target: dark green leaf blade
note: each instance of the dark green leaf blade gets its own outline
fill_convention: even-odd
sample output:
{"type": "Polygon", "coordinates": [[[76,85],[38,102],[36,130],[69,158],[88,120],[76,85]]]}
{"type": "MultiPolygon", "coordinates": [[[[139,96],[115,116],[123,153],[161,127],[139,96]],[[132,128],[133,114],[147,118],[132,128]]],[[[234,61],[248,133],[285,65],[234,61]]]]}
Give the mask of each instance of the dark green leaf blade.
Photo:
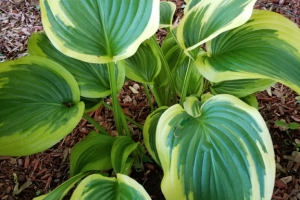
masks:
{"type": "Polygon", "coordinates": [[[113,168],[116,174],[117,173],[123,173],[123,171],[127,171],[128,170],[123,168],[126,166],[126,162],[132,152],[138,147],[139,143],[135,143],[132,139],[126,136],[119,136],[114,143],[112,148],[111,155],[111,160],[113,168]]]}
{"type": "Polygon", "coordinates": [[[86,138],[74,146],[72,150],[70,161],[70,175],[73,176],[85,171],[94,170],[107,170],[112,168],[111,159],[111,154],[113,143],[115,142],[115,138],[107,135],[103,135],[94,131],[91,131],[86,138]]]}

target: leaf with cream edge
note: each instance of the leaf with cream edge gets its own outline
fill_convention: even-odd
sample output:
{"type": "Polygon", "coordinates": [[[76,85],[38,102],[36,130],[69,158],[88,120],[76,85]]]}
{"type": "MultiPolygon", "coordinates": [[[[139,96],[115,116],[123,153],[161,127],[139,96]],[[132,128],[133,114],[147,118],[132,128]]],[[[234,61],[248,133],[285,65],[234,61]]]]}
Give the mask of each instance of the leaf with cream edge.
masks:
{"type": "Polygon", "coordinates": [[[105,177],[99,174],[95,174],[89,176],[82,181],[80,183],[75,190],[70,200],[89,200],[93,199],[102,200],[151,200],[150,196],[147,193],[143,187],[133,179],[125,175],[117,174],[117,178],[105,177]]]}
{"type": "Polygon", "coordinates": [[[191,51],[212,39],[223,32],[224,32],[239,26],[245,23],[251,16],[254,4],[255,4],[256,0],[213,0],[215,1],[207,0],[202,0],[193,7],[193,8],[186,13],[182,20],[179,24],[177,32],[177,38],[180,46],[184,49],[186,54],[195,59],[199,51],[191,51]],[[230,14],[227,12],[230,11],[230,14]]]}
{"type": "Polygon", "coordinates": [[[35,198],[32,200],[62,200],[66,194],[70,191],[75,184],[80,181],[85,177],[92,173],[92,171],[88,172],[86,172],[78,174],[75,176],[69,179],[60,185],[52,191],[49,193],[35,198]]]}
{"type": "Polygon", "coordinates": [[[102,63],[115,62],[131,56],[135,53],[139,45],[145,40],[155,34],[159,26],[159,11],[160,1],[158,0],[102,0],[89,0],[85,1],[77,0],[43,0],[40,2],[42,17],[42,21],[45,32],[55,47],[63,53],[73,58],[92,63],[102,63]]]}
{"type": "Polygon", "coordinates": [[[158,156],[156,144],[156,130],[158,122],[161,116],[168,108],[167,106],[162,106],[157,109],[149,115],[148,116],[145,122],[143,129],[143,133],[144,143],[148,151],[148,152],[156,162],[160,165],[160,161],[158,156]]]}
{"type": "Polygon", "coordinates": [[[184,13],[186,13],[191,9],[202,0],[185,0],[186,4],[185,8],[184,9],[184,13]]]}
{"type": "Polygon", "coordinates": [[[215,38],[211,41],[207,43],[207,51],[198,56],[196,62],[199,71],[204,77],[213,82],[218,82],[228,80],[242,79],[265,78],[280,82],[288,86],[298,93],[300,93],[300,42],[294,42],[299,40],[300,31],[298,27],[292,22],[279,14],[268,11],[264,11],[254,10],[253,14],[247,23],[237,28],[224,33],[215,38]]]}
{"type": "Polygon", "coordinates": [[[236,97],[226,94],[213,96],[205,102],[200,102],[196,97],[188,97],[184,104],[184,109],[178,104],[171,107],[163,113],[157,125],[156,138],[157,151],[164,174],[161,186],[166,199],[195,199],[199,200],[216,199],[236,200],[245,199],[254,200],[263,199],[268,200],[272,197],[275,175],[274,151],[271,138],[267,128],[263,119],[257,110],[241,101],[236,97]]]}
{"type": "Polygon", "coordinates": [[[211,85],[210,90],[213,94],[230,94],[240,98],[244,97],[259,91],[263,91],[265,90],[276,83],[275,81],[268,79],[240,79],[236,80],[232,80],[224,81],[217,83],[212,83],[212,87],[211,85]]]}
{"type": "MultiPolygon", "coordinates": [[[[111,90],[110,88],[108,68],[106,64],[97,64],[84,62],[67,56],[56,49],[52,44],[45,33],[41,32],[42,33],[34,33],[30,38],[28,44],[28,50],[30,55],[35,55],[48,58],[58,63],[68,70],[75,78],[78,83],[80,90],[82,96],[88,98],[96,98],[105,97],[111,94],[111,90]]],[[[115,69],[116,73],[115,75],[117,82],[117,90],[119,91],[122,87],[124,83],[125,77],[125,69],[120,65],[124,62],[122,60],[115,65],[115,69]]]]}
{"type": "Polygon", "coordinates": [[[172,26],[172,23],[173,17],[175,13],[176,9],[176,5],[172,2],[160,2],[160,24],[159,28],[167,28],[172,26]]]}
{"type": "Polygon", "coordinates": [[[124,63],[125,70],[126,72],[126,76],[130,78],[130,79],[141,83],[152,84],[153,84],[155,78],[159,73],[161,69],[161,64],[158,53],[157,53],[154,45],[151,40],[145,40],[139,47],[136,53],[132,56],[126,59],[124,63]]]}
{"type": "Polygon", "coordinates": [[[80,92],[77,83],[72,75],[64,68],[55,62],[45,58],[29,56],[13,61],[0,63],[0,147],[0,155],[6,155],[15,156],[28,155],[40,152],[49,148],[58,142],[69,133],[70,133],[80,120],[84,112],[84,103],[80,101],[80,92]]]}

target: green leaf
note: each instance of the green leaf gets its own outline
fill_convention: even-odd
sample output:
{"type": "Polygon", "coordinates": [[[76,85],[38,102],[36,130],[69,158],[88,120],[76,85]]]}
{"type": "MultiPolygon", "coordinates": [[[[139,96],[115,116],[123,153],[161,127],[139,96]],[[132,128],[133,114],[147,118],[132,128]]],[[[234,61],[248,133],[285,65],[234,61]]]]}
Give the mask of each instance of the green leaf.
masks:
{"type": "Polygon", "coordinates": [[[91,0],[87,1],[75,0],[71,1],[67,0],[43,0],[39,3],[41,4],[42,20],[44,29],[54,46],[63,53],[69,56],[86,62],[97,63],[102,63],[115,62],[132,56],[143,41],[155,34],[159,26],[159,0],[145,0],[141,1],[133,0],[91,0]]]}
{"type": "Polygon", "coordinates": [[[213,94],[230,94],[240,98],[245,97],[256,92],[265,90],[276,83],[272,80],[268,79],[239,79],[237,80],[232,80],[224,81],[217,83],[212,83],[212,85],[210,89],[213,94]]]}
{"type": "Polygon", "coordinates": [[[207,43],[207,53],[198,56],[196,62],[199,71],[204,77],[213,82],[219,82],[227,80],[244,79],[255,79],[259,78],[268,79],[283,83],[300,94],[300,67],[300,44],[299,40],[300,30],[293,22],[276,13],[266,11],[254,10],[253,15],[247,23],[237,28],[224,33],[207,43]]]}
{"type": "Polygon", "coordinates": [[[114,143],[112,148],[111,155],[111,160],[113,168],[116,174],[117,173],[123,173],[123,171],[127,171],[127,169],[125,169],[126,163],[127,160],[132,152],[138,147],[139,143],[135,143],[130,137],[124,136],[119,136],[114,143]]]}
{"type": "Polygon", "coordinates": [[[150,114],[147,118],[144,125],[143,132],[144,142],[149,154],[150,154],[155,161],[160,165],[160,161],[158,155],[156,147],[156,132],[157,124],[162,114],[166,111],[168,107],[164,106],[162,107],[160,107],[150,114]]]}
{"type": "Polygon", "coordinates": [[[153,88],[156,92],[157,94],[160,98],[162,105],[160,106],[169,106],[171,102],[172,101],[177,101],[174,99],[176,93],[174,85],[171,79],[171,69],[168,63],[167,59],[168,58],[164,56],[164,52],[163,51],[157,43],[156,38],[157,37],[151,37],[151,42],[156,45],[156,52],[158,53],[161,63],[161,69],[159,73],[156,77],[154,81],[153,88]],[[173,95],[173,99],[172,100],[172,95],[173,95]]]}
{"type": "Polygon", "coordinates": [[[172,23],[173,17],[175,13],[176,9],[176,5],[172,2],[160,2],[160,24],[159,28],[165,28],[172,27],[172,23]]]}
{"type": "Polygon", "coordinates": [[[89,200],[93,199],[106,200],[151,200],[150,196],[147,193],[143,187],[130,177],[121,174],[117,174],[117,178],[112,178],[101,176],[103,175],[95,174],[89,176],[82,181],[78,186],[72,195],[71,200],[89,200]]]}
{"type": "Polygon", "coordinates": [[[69,191],[73,186],[83,178],[88,175],[92,173],[90,172],[85,172],[83,173],[77,174],[77,175],[71,178],[63,183],[48,194],[43,195],[35,198],[32,200],[62,200],[63,198],[69,191]]]}
{"type": "Polygon", "coordinates": [[[215,95],[205,102],[200,102],[194,97],[189,97],[184,104],[184,109],[178,104],[171,107],[163,113],[158,123],[156,133],[156,147],[164,174],[161,186],[166,199],[248,199],[256,200],[259,199],[271,199],[274,184],[275,174],[275,169],[274,152],[271,138],[267,128],[263,119],[257,110],[231,95],[215,95]]]}
{"type": "Polygon", "coordinates": [[[276,126],[281,127],[287,126],[286,122],[281,120],[276,120],[275,123],[276,126]]]}
{"type": "Polygon", "coordinates": [[[300,126],[300,124],[295,122],[291,122],[288,126],[289,129],[293,130],[297,130],[300,126]]]}
{"type": "Polygon", "coordinates": [[[80,92],[77,83],[72,75],[60,65],[48,59],[40,57],[25,57],[18,60],[0,63],[0,147],[0,155],[6,155],[17,156],[33,154],[44,150],[51,147],[73,130],[82,117],[84,110],[84,103],[80,101],[80,92]]]}
{"type": "Polygon", "coordinates": [[[177,28],[176,28],[171,31],[173,31],[173,34],[170,32],[167,35],[162,44],[161,49],[165,56],[165,58],[169,66],[170,70],[173,70],[179,61],[183,59],[183,57],[185,57],[187,56],[183,54],[183,51],[177,43],[174,37],[173,36],[174,33],[175,36],[177,28]]]}
{"type": "Polygon", "coordinates": [[[110,136],[101,134],[94,131],[91,131],[84,140],[76,144],[72,150],[70,160],[70,175],[73,176],[85,171],[94,170],[108,170],[112,168],[111,157],[112,146],[116,139],[110,136]]]}
{"type": "Polygon", "coordinates": [[[85,112],[90,112],[96,110],[102,105],[103,101],[103,99],[101,98],[92,98],[80,97],[80,100],[84,102],[85,106],[85,112]]]}
{"type": "Polygon", "coordinates": [[[135,54],[129,58],[125,59],[125,64],[126,76],[133,80],[138,82],[152,84],[155,78],[159,73],[161,69],[161,64],[158,53],[156,52],[154,44],[150,40],[146,40],[146,41],[142,43],[135,54]]]}
{"type": "MultiPolygon", "coordinates": [[[[172,72],[172,76],[174,81],[176,90],[179,95],[180,97],[181,95],[184,83],[184,81],[187,69],[188,69],[189,62],[189,58],[186,56],[184,56],[183,59],[178,62],[176,66],[173,70],[172,72]]],[[[192,70],[190,78],[187,92],[187,96],[194,94],[194,95],[198,96],[202,93],[203,81],[203,76],[200,74],[195,65],[192,64],[191,69],[192,70]]]]}
{"type": "MultiPolygon", "coordinates": [[[[250,18],[254,4],[257,0],[239,0],[235,1],[213,0],[215,1],[207,0],[202,0],[198,3],[196,3],[192,9],[187,12],[178,26],[177,35],[180,46],[184,49],[187,54],[193,58],[197,56],[198,51],[189,52],[192,50],[200,46],[206,42],[212,39],[221,33],[239,26],[245,23],[250,18]],[[230,11],[230,14],[227,12],[230,11]]],[[[190,1],[191,4],[195,1],[190,1]]]]}
{"type": "MultiPolygon", "coordinates": [[[[62,53],[55,48],[50,41],[45,33],[35,33],[30,37],[28,45],[29,55],[35,55],[45,57],[50,59],[60,64],[70,72],[75,78],[78,83],[81,92],[81,96],[89,98],[96,98],[105,97],[111,94],[107,64],[96,64],[84,62],[67,56],[62,53]]],[[[115,65],[116,71],[117,87],[119,91],[122,87],[125,79],[125,71],[120,62],[115,65]]]]}
{"type": "Polygon", "coordinates": [[[240,99],[249,105],[257,109],[258,109],[258,102],[256,96],[253,94],[246,96],[242,98],[240,98],[240,99]]]}

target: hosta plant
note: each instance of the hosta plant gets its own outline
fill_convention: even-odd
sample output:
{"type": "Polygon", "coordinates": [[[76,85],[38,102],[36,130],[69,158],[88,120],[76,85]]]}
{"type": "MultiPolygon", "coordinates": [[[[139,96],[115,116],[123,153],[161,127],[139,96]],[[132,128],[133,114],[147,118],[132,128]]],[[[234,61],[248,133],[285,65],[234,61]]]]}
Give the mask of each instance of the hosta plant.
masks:
{"type": "Polygon", "coordinates": [[[0,155],[19,156],[33,154],[44,150],[54,145],[71,131],[83,116],[94,125],[100,132],[93,131],[73,148],[70,160],[70,179],[51,192],[35,199],[62,199],[71,188],[76,186],[71,199],[151,199],[143,187],[130,177],[131,168],[141,169],[146,150],[155,162],[163,168],[164,175],[161,185],[162,191],[166,199],[191,199],[204,200],[227,199],[231,200],[250,199],[271,199],[275,176],[274,152],[270,135],[263,119],[257,109],[257,102],[253,93],[264,90],[276,82],[283,83],[299,93],[300,89],[300,32],[297,26],[280,15],[267,11],[252,10],[255,0],[186,0],[183,17],[177,27],[171,23],[176,7],[173,3],[154,0],[40,0],[44,32],[32,34],[28,44],[29,56],[0,64],[0,155]],[[145,88],[152,111],[143,126],[138,124],[124,115],[117,99],[117,94],[123,85],[125,77],[141,83],[145,88]],[[85,113],[96,109],[102,105],[113,110],[118,137],[113,137],[85,113]],[[132,140],[128,126],[128,121],[135,124],[143,130],[143,141],[137,143],[132,140]],[[169,33],[160,45],[156,42],[155,34],[158,28],[165,28],[169,33]],[[106,104],[102,99],[108,96],[112,97],[112,107],[106,104]],[[156,102],[152,104],[148,89],[150,89],[156,102]]]}

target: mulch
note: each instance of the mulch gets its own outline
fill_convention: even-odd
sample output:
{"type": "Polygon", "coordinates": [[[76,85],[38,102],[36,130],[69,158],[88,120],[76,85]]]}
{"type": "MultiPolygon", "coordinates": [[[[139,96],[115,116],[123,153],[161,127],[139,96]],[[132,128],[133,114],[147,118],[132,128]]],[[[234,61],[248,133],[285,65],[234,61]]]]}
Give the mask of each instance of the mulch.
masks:
{"type": "MultiPolygon", "coordinates": [[[[70,153],[74,145],[86,137],[89,132],[96,129],[90,124],[86,120],[82,119],[75,129],[67,136],[55,146],[41,153],[23,157],[0,157],[0,200],[7,200],[22,199],[27,200],[48,192],[52,190],[69,178],[69,161],[70,153]]],[[[279,83],[265,91],[256,94],[259,104],[259,111],[265,120],[270,131],[274,146],[277,171],[273,197],[274,200],[296,199],[300,199],[300,172],[299,168],[300,164],[300,155],[299,151],[300,143],[299,128],[294,130],[289,129],[283,126],[277,127],[275,122],[280,120],[288,124],[292,122],[300,123],[300,102],[299,95],[283,85],[279,83]]],[[[41,23],[39,1],[37,0],[0,0],[0,62],[16,59],[27,55],[27,40],[32,33],[43,30],[41,23]]],[[[127,81],[119,94],[119,99],[124,113],[140,123],[143,124],[150,110],[149,104],[146,98],[143,86],[131,81],[127,81]],[[132,87],[137,89],[132,91],[132,87]]],[[[164,199],[160,189],[160,182],[163,175],[161,169],[153,163],[146,163],[142,172],[132,171],[132,177],[134,178],[144,186],[153,199],[164,199]]],[[[300,26],[299,20],[300,18],[299,0],[258,0],[255,6],[256,9],[270,10],[281,14],[300,26]]],[[[113,113],[109,110],[101,106],[99,109],[88,114],[93,118],[101,125],[112,134],[116,134],[113,118],[113,113]]],[[[178,23],[183,15],[182,8],[183,0],[172,0],[177,6],[177,11],[174,17],[174,23],[178,23]]],[[[142,133],[136,126],[129,124],[130,129],[136,141],[142,141],[142,133]]],[[[161,28],[157,35],[158,41],[162,41],[167,32],[161,28]]],[[[108,97],[105,101],[109,103],[112,102],[108,97]]],[[[70,195],[65,198],[68,199],[70,195]]]]}

